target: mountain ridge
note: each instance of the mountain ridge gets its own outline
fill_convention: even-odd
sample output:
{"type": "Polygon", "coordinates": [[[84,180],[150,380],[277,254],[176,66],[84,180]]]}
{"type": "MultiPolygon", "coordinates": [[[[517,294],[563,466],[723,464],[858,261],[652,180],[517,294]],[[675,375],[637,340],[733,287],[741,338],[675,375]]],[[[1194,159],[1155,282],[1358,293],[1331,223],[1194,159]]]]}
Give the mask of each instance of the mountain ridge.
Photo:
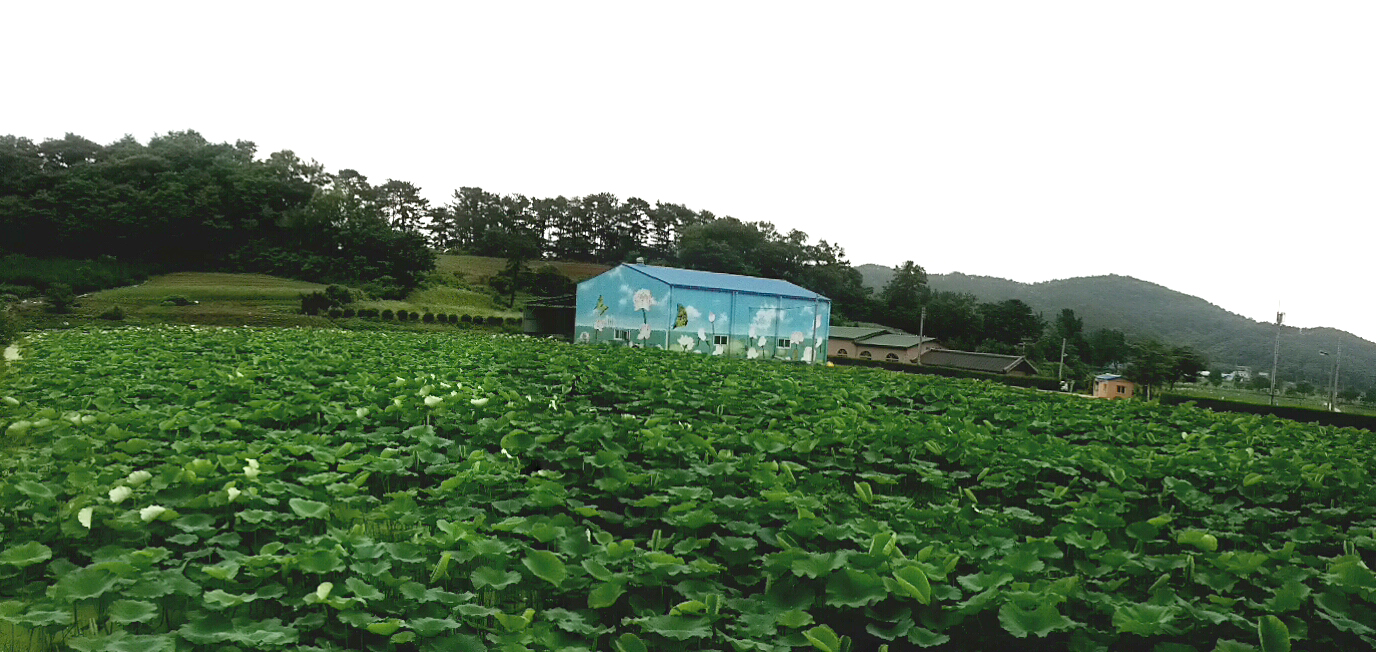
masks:
{"type": "MultiPolygon", "coordinates": [[[[1211,368],[1229,370],[1236,366],[1248,366],[1257,371],[1270,371],[1276,332],[1273,322],[1260,322],[1225,309],[1202,298],[1133,277],[1113,274],[1025,283],[1003,278],[955,273],[928,275],[928,286],[936,291],[969,293],[986,303],[1018,298],[1049,321],[1063,308],[1070,308],[1084,321],[1087,332],[1102,328],[1121,330],[1131,337],[1151,337],[1173,345],[1186,345],[1208,356],[1211,368]]],[[[1370,370],[1376,367],[1376,344],[1350,333],[1331,327],[1299,328],[1282,325],[1279,373],[1282,380],[1308,380],[1324,387],[1332,381],[1332,359],[1319,353],[1320,348],[1332,351],[1341,342],[1340,386],[1366,390],[1376,383],[1370,370]]],[[[893,269],[869,263],[858,267],[866,286],[878,291],[893,276],[893,269]]]]}

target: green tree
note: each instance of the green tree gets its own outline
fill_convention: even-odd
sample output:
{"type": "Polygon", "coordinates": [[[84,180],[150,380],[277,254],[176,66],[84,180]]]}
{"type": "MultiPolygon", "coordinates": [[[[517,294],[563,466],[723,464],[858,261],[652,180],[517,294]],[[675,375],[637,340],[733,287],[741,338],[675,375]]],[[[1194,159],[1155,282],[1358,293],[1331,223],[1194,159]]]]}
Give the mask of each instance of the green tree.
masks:
{"type": "Polygon", "coordinates": [[[1124,375],[1129,379],[1146,388],[1146,397],[1150,397],[1152,387],[1159,387],[1175,378],[1175,362],[1169,349],[1156,340],[1146,338],[1131,345],[1131,357],[1124,375]]]}
{"type": "Polygon", "coordinates": [[[894,275],[880,292],[878,299],[881,322],[916,333],[921,327],[921,310],[929,299],[930,291],[927,285],[928,279],[924,269],[912,261],[907,261],[894,268],[894,275]]]}

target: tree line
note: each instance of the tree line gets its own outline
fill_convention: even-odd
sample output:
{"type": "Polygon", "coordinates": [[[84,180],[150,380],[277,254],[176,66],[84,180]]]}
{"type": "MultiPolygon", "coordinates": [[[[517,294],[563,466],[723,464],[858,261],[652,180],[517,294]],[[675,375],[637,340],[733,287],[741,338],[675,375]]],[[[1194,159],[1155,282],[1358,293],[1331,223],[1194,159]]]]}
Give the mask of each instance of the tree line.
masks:
{"type": "Polygon", "coordinates": [[[43,258],[93,259],[103,256],[152,264],[165,269],[266,272],[317,281],[357,282],[387,277],[400,286],[414,286],[435,262],[423,234],[392,227],[391,201],[410,192],[409,184],[393,181],[374,188],[356,171],[329,173],[320,165],[284,150],[260,159],[253,142],[211,143],[193,130],[155,136],[145,145],[128,136],[106,146],[73,134],[37,144],[25,137],[0,136],[0,233],[0,252],[43,258]]]}
{"type": "Polygon", "coordinates": [[[308,280],[412,288],[434,267],[434,250],[507,258],[510,263],[504,282],[513,297],[521,278],[533,283],[525,263],[545,259],[615,264],[642,258],[655,264],[787,280],[831,298],[837,323],[874,322],[939,338],[950,348],[1026,355],[1034,360],[1059,362],[1062,339],[1075,377],[1085,377],[1089,370],[1124,365],[1149,383],[1168,382],[1203,362],[1191,351],[1129,341],[1120,331],[1083,332],[1083,323],[1068,309],[1049,323],[1022,301],[980,302],[974,295],[930,291],[924,269],[908,260],[878,294],[869,290],[841,247],[795,229],[783,232],[769,222],[748,222],[677,204],[597,193],[579,197],[532,198],[461,186],[444,204],[433,205],[413,183],[392,179],[377,185],[350,168],[332,173],[286,149],[260,158],[253,142],[212,143],[193,130],[155,136],[145,145],[128,136],[106,146],[72,134],[38,143],[17,136],[0,136],[0,233],[0,252],[43,258],[91,259],[104,256],[159,265],[164,268],[263,272],[308,280]],[[1148,354],[1169,362],[1170,374],[1145,359],[1148,354]]]}

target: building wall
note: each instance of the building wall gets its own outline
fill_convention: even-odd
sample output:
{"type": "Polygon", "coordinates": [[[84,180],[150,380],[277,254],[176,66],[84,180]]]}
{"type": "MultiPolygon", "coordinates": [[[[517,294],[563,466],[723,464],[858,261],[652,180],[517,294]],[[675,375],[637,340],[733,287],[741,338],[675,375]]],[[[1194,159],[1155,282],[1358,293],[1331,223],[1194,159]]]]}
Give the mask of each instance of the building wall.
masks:
{"type": "Polygon", "coordinates": [[[1135,384],[1129,381],[1119,379],[1113,380],[1097,382],[1095,387],[1094,396],[1096,397],[1113,399],[1132,398],[1134,393],[1135,384]]]}
{"type": "Polygon", "coordinates": [[[619,267],[579,284],[575,341],[650,347],[731,357],[777,359],[821,363],[826,359],[822,345],[828,340],[830,301],[808,300],[716,290],[672,287],[627,267],[619,267]],[[618,339],[617,334],[628,335],[629,339],[618,339]]]}
{"type": "Polygon", "coordinates": [[[886,360],[888,355],[892,353],[899,356],[899,362],[916,364],[919,355],[939,347],[938,342],[934,341],[925,342],[920,345],[904,349],[865,346],[863,341],[859,343],[849,340],[828,341],[828,356],[835,357],[864,358],[861,352],[869,352],[872,360],[886,360]],[[840,355],[841,350],[845,350],[845,356],[840,355]]]}
{"type": "Polygon", "coordinates": [[[613,343],[619,345],[649,346],[655,344],[663,345],[672,318],[666,305],[670,286],[622,265],[578,284],[574,339],[578,342],[613,343]],[[637,294],[642,300],[637,304],[637,294]]]}

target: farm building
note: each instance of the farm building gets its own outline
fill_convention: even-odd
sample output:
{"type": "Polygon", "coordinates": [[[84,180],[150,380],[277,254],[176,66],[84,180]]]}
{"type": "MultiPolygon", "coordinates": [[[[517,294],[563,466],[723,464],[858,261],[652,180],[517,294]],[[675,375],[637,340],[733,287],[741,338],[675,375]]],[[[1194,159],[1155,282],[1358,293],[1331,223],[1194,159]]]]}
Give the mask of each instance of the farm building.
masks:
{"type": "Polygon", "coordinates": [[[935,366],[1014,376],[1032,376],[1037,374],[1038,370],[1023,356],[996,354],[940,349],[923,353],[922,364],[928,366],[935,366]]]}
{"type": "Polygon", "coordinates": [[[661,348],[730,357],[779,359],[816,363],[825,363],[831,304],[828,298],[785,281],[639,264],[623,264],[578,284],[575,329],[575,341],[661,348]]]}
{"type": "Polygon", "coordinates": [[[560,336],[567,338],[573,337],[576,306],[576,295],[563,295],[534,299],[526,303],[523,312],[523,334],[534,336],[560,336]]]}
{"type": "Polygon", "coordinates": [[[1135,383],[1124,378],[1120,375],[1114,374],[1102,374],[1095,377],[1092,396],[1099,398],[1120,399],[1134,397],[1135,383]]]}

